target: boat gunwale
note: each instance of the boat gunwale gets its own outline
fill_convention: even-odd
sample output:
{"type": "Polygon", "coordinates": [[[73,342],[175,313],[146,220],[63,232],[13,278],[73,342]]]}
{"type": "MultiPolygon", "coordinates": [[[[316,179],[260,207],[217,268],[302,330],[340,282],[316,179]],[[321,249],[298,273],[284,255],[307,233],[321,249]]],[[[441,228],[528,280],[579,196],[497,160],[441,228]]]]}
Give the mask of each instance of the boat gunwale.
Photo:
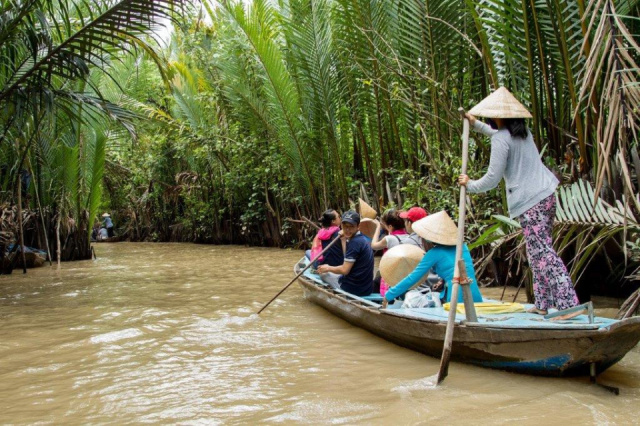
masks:
{"type": "MultiPolygon", "coordinates": [[[[553,328],[538,328],[532,327],[512,328],[502,327],[488,323],[473,323],[463,319],[454,324],[454,328],[467,330],[471,332],[482,330],[510,333],[536,332],[549,333],[563,333],[563,336],[544,336],[544,339],[558,339],[584,337],[606,334],[610,334],[620,328],[624,328],[630,325],[636,324],[640,324],[640,317],[633,317],[621,320],[615,320],[616,322],[597,328],[568,328],[559,327],[553,328]],[[571,337],[566,335],[567,331],[571,333],[571,337]]],[[[391,309],[382,309],[379,307],[374,307],[375,303],[352,294],[334,289],[319,284],[302,274],[299,278],[308,286],[315,290],[323,293],[329,297],[338,299],[350,305],[378,315],[388,315],[415,322],[437,325],[446,325],[446,321],[427,318],[405,314],[401,312],[396,312],[391,309]]],[[[298,268],[297,262],[293,272],[297,272],[298,268]]]]}
{"type": "MultiPolygon", "coordinates": [[[[458,322],[455,327],[453,359],[463,363],[523,374],[558,377],[590,374],[590,366],[595,364],[598,373],[604,371],[624,357],[640,341],[640,318],[617,320],[598,329],[536,328],[523,327],[519,328],[497,327],[487,324],[458,322]]],[[[319,283],[311,277],[301,275],[299,283],[304,292],[305,299],[322,308],[334,316],[370,333],[400,346],[437,358],[441,355],[446,321],[416,316],[408,316],[392,310],[372,307],[375,303],[355,295],[334,289],[327,284],[319,283]]],[[[297,262],[294,271],[300,271],[297,262]]]]}

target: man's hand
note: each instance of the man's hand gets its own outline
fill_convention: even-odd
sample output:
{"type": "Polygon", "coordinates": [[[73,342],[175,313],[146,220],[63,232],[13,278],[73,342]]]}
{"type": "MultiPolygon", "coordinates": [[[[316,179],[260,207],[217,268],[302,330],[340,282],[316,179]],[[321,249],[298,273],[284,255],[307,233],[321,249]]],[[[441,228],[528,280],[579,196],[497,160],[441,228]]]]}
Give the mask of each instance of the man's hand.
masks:
{"type": "Polygon", "coordinates": [[[466,186],[470,179],[469,179],[468,175],[464,174],[460,174],[458,180],[458,184],[462,186],[462,185],[466,186]]]}
{"type": "Polygon", "coordinates": [[[321,265],[319,265],[316,271],[320,274],[326,273],[331,271],[329,271],[330,266],[325,264],[321,265]]]}

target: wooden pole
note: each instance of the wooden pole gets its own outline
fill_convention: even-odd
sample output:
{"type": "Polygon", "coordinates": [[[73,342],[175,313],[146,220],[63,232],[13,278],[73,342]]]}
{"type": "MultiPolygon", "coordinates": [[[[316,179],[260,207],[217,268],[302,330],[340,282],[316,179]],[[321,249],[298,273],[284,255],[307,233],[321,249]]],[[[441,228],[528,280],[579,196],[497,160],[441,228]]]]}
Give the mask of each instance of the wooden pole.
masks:
{"type": "Polygon", "coordinates": [[[468,278],[465,264],[463,259],[459,259],[457,264],[459,272],[458,284],[462,286],[463,296],[463,300],[465,308],[465,314],[467,322],[478,322],[472,295],[471,290],[469,284],[472,282],[468,278]]]}
{"type": "Polygon", "coordinates": [[[60,236],[61,216],[61,211],[59,211],[58,214],[56,230],[57,240],[57,268],[60,269],[61,263],[61,243],[60,236]]]}
{"type": "MultiPolygon", "coordinates": [[[[450,309],[446,329],[440,368],[438,375],[437,384],[439,384],[445,379],[448,374],[448,369],[451,353],[454,327],[458,298],[460,273],[459,268],[459,262],[462,258],[462,254],[464,241],[464,230],[466,215],[466,185],[460,185],[458,228],[458,238],[456,248],[454,278],[452,284],[452,290],[450,304],[450,309]]],[[[462,163],[461,174],[467,174],[468,150],[469,126],[469,120],[464,117],[465,112],[463,108],[458,109],[463,118],[462,155],[462,163]]],[[[473,314],[475,317],[475,311],[473,308],[473,314]]]]}
{"type": "Polygon", "coordinates": [[[301,271],[285,286],[268,302],[256,313],[259,314],[265,309],[276,299],[292,284],[309,268],[313,265],[313,263],[330,249],[336,242],[341,240],[341,238],[337,237],[315,258],[311,260],[307,266],[301,271]]]}
{"type": "MultiPolygon", "coordinates": [[[[44,211],[40,202],[38,188],[38,184],[34,183],[34,191],[36,196],[36,200],[40,214],[42,224],[46,247],[49,263],[52,267],[52,260],[51,253],[48,240],[48,236],[47,229],[44,217],[44,211]]],[[[30,159],[28,159],[29,165],[31,172],[32,176],[35,176],[33,168],[30,159]]]]}
{"type": "Polygon", "coordinates": [[[22,206],[22,199],[21,195],[22,185],[22,176],[20,171],[18,171],[17,199],[18,203],[17,208],[18,221],[19,233],[19,242],[21,250],[21,255],[23,266],[23,273],[25,274],[27,273],[25,252],[24,237],[23,229],[22,206]]]}

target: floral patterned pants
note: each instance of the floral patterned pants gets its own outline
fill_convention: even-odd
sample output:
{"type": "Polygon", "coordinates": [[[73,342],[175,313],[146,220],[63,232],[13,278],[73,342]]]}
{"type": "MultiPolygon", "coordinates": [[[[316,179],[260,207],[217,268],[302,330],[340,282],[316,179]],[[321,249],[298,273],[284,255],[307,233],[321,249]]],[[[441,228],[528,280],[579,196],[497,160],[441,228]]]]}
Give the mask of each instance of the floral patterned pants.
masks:
{"type": "Polygon", "coordinates": [[[579,304],[570,276],[562,260],[555,251],[552,244],[552,228],[556,210],[556,195],[552,194],[521,215],[520,220],[525,238],[528,259],[533,275],[533,285],[536,308],[544,310],[554,306],[559,310],[567,309],[579,304]]]}

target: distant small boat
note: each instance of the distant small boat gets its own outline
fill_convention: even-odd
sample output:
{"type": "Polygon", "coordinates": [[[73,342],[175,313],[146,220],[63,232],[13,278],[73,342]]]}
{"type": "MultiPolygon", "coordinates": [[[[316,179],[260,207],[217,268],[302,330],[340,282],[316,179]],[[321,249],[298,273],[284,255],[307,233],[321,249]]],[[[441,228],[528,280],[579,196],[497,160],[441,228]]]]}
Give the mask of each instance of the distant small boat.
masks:
{"type": "Polygon", "coordinates": [[[7,249],[7,254],[12,252],[15,260],[15,267],[20,268],[24,267],[29,268],[34,268],[43,266],[47,258],[47,254],[46,251],[41,250],[34,248],[25,246],[25,250],[24,257],[25,264],[23,266],[23,258],[20,253],[21,249],[19,244],[15,249],[12,243],[7,249]]]}
{"type": "Polygon", "coordinates": [[[111,237],[103,239],[92,240],[93,243],[106,243],[119,242],[124,240],[124,237],[122,236],[115,236],[111,237]]]}
{"type": "MultiPolygon", "coordinates": [[[[465,363],[497,369],[533,375],[554,376],[589,375],[592,364],[598,374],[620,361],[640,340],[640,316],[623,320],[595,317],[590,321],[587,315],[581,315],[570,320],[560,321],[545,320],[540,315],[525,313],[504,314],[478,315],[478,322],[467,322],[463,314],[456,315],[452,353],[452,359],[465,363]]],[[[352,324],[399,345],[439,358],[442,352],[448,313],[442,308],[394,308],[380,309],[382,300],[379,295],[359,297],[327,285],[316,275],[307,270],[299,279],[305,298],[352,324]]],[[[298,274],[308,263],[304,257],[293,269],[298,274]]]]}

